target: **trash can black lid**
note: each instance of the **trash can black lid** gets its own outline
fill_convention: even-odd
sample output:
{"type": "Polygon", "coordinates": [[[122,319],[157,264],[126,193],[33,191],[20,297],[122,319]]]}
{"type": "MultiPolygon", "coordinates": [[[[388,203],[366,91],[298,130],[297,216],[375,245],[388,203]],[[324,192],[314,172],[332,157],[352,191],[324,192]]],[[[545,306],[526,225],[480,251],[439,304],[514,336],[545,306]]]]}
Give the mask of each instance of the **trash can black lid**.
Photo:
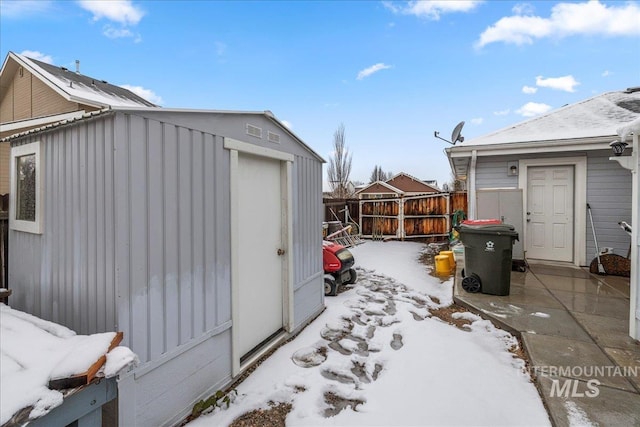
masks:
{"type": "Polygon", "coordinates": [[[464,223],[459,225],[459,232],[462,233],[483,234],[502,235],[509,235],[518,238],[518,234],[515,230],[515,226],[508,224],[489,224],[485,225],[469,224],[464,223]]]}

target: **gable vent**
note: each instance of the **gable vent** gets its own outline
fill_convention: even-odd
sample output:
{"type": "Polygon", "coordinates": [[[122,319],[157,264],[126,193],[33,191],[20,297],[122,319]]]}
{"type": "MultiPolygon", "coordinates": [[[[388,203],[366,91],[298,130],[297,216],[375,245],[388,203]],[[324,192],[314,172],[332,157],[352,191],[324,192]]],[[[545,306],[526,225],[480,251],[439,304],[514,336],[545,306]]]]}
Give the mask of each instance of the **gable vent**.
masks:
{"type": "Polygon", "coordinates": [[[261,128],[247,123],[246,126],[246,133],[251,136],[257,137],[258,138],[262,138],[262,130],[261,128]]]}
{"type": "Polygon", "coordinates": [[[280,143],[280,135],[272,132],[270,131],[268,131],[268,141],[274,143],[280,143]]]}

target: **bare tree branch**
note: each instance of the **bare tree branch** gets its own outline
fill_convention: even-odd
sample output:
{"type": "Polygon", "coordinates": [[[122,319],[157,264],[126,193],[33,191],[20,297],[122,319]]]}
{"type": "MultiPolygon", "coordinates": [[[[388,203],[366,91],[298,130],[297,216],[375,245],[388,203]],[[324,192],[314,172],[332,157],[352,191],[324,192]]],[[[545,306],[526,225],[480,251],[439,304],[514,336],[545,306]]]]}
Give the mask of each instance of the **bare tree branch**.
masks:
{"type": "Polygon", "coordinates": [[[349,178],[351,170],[352,157],[346,146],[345,139],[345,132],[344,125],[340,124],[338,128],[334,133],[334,155],[329,159],[329,163],[327,171],[330,186],[335,198],[346,198],[351,195],[349,184],[349,178]]]}

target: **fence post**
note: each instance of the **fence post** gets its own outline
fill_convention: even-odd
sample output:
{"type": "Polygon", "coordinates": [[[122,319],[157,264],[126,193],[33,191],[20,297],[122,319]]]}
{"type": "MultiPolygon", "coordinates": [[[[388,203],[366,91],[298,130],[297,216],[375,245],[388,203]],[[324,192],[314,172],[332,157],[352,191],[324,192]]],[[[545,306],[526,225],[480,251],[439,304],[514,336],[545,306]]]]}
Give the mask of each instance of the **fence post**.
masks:
{"type": "Polygon", "coordinates": [[[406,232],[405,234],[404,219],[405,221],[404,214],[404,207],[405,201],[403,197],[401,197],[398,201],[399,206],[398,219],[398,228],[396,232],[397,237],[401,240],[403,241],[405,237],[406,232]]]}

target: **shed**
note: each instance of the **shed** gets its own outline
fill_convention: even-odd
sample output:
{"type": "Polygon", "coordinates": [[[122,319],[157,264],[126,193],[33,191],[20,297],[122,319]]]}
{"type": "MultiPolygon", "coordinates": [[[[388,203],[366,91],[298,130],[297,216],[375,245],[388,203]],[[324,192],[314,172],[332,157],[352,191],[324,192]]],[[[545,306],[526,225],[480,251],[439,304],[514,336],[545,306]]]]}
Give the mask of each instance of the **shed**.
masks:
{"type": "Polygon", "coordinates": [[[12,306],[86,334],[118,330],[124,332],[124,344],[138,354],[141,364],[118,380],[120,425],[173,425],[185,417],[195,402],[223,389],[265,353],[301,329],[324,309],[322,257],[322,159],[269,112],[242,112],[114,107],[9,137],[12,158],[11,187],[9,282],[13,289],[12,306]]]}
{"type": "Polygon", "coordinates": [[[632,207],[637,194],[630,170],[637,171],[637,146],[612,159],[611,142],[620,138],[617,131],[640,118],[640,86],[624,90],[604,93],[492,133],[446,149],[452,170],[457,179],[466,181],[468,192],[469,218],[481,218],[482,205],[500,205],[501,200],[513,200],[514,189],[520,192],[518,202],[506,202],[519,209],[517,215],[522,228],[519,232],[526,258],[587,266],[601,248],[611,248],[617,255],[626,256],[632,246],[631,261],[632,271],[630,318],[630,335],[637,339],[640,328],[640,314],[636,310],[637,278],[633,279],[637,245],[619,225],[620,221],[632,223],[632,207]],[[595,244],[586,204],[590,205],[599,248],[595,244]]]}

